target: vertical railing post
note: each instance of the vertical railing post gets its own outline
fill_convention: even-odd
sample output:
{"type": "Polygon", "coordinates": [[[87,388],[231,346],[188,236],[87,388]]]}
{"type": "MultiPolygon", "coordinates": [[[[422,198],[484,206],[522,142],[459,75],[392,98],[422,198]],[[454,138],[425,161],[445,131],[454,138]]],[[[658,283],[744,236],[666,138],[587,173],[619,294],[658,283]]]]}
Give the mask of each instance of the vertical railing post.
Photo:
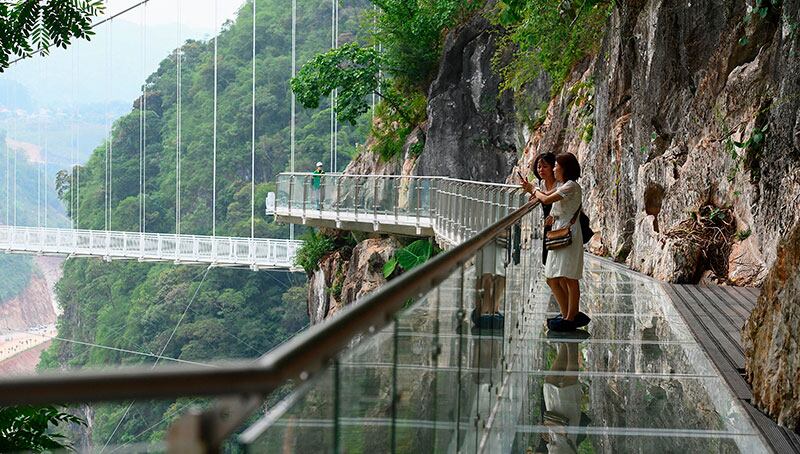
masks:
{"type": "Polygon", "coordinates": [[[393,208],[395,221],[395,225],[399,223],[399,198],[400,182],[400,178],[391,178],[393,187],[392,192],[393,208]]]}
{"type": "Polygon", "coordinates": [[[375,229],[377,231],[378,223],[378,181],[379,177],[375,176],[377,177],[373,177],[374,184],[373,185],[373,221],[375,229]]]}
{"type": "Polygon", "coordinates": [[[360,177],[355,176],[354,179],[355,180],[354,185],[354,191],[353,210],[354,218],[357,222],[358,218],[359,192],[360,181],[360,177]]]}
{"type": "Polygon", "coordinates": [[[421,204],[421,200],[422,190],[421,184],[425,179],[417,179],[416,190],[416,225],[417,233],[421,232],[420,231],[421,204]]]}
{"type": "Polygon", "coordinates": [[[303,181],[302,204],[301,215],[304,223],[306,218],[307,192],[308,181],[309,177],[308,176],[304,176],[303,181]]]}
{"type": "Polygon", "coordinates": [[[335,208],[336,216],[336,226],[339,227],[340,218],[341,196],[341,187],[342,181],[344,177],[339,175],[336,179],[336,199],[335,204],[336,204],[335,208]]]}
{"type": "Polygon", "coordinates": [[[294,188],[294,182],[295,176],[290,174],[289,179],[288,197],[287,210],[289,215],[293,214],[292,213],[292,204],[294,188]]]}

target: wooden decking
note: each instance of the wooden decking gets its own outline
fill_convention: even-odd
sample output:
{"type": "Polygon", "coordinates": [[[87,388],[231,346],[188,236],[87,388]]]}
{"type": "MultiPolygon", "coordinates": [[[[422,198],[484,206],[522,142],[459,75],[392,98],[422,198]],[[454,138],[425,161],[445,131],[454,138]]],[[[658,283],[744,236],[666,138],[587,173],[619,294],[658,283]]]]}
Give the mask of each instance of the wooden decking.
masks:
{"type": "Polygon", "coordinates": [[[771,447],[777,453],[800,453],[800,435],[779,426],[751,404],[752,392],[744,377],[745,358],[741,338],[741,330],[748,316],[753,309],[758,296],[758,289],[724,286],[706,286],[663,284],[667,293],[701,345],[706,351],[771,447]]]}

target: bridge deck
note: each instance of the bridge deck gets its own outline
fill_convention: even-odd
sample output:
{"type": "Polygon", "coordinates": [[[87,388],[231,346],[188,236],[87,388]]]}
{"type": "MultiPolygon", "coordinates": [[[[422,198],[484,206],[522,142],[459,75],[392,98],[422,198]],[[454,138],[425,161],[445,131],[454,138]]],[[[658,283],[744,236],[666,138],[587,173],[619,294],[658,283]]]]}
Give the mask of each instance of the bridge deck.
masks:
{"type": "Polygon", "coordinates": [[[117,259],[136,259],[142,261],[167,261],[186,264],[205,264],[217,266],[245,266],[253,269],[270,268],[294,268],[294,255],[301,242],[283,239],[247,238],[110,231],[7,226],[0,226],[0,250],[10,253],[98,257],[108,260],[117,259]]]}
{"type": "Polygon", "coordinates": [[[758,290],[750,288],[664,284],[664,289],[700,344],[708,354],[739,401],[746,410],[773,450],[780,453],[800,453],[800,435],[779,426],[752,405],[752,391],[744,376],[745,359],[741,336],[741,330],[747,318],[754,307],[758,296],[758,290]]]}

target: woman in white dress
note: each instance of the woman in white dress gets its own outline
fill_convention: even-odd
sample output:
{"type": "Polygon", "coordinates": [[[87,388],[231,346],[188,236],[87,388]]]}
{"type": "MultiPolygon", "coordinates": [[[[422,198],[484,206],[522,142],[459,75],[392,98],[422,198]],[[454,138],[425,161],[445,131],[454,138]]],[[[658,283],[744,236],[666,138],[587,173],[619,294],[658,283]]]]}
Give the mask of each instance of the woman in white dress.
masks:
{"type": "Polygon", "coordinates": [[[537,189],[533,195],[543,204],[553,204],[550,215],[545,222],[552,224],[552,230],[556,230],[569,226],[572,237],[571,245],[562,248],[548,251],[545,267],[545,276],[560,308],[561,316],[548,321],[548,328],[555,331],[570,331],[589,323],[589,317],[579,311],[580,291],[579,281],[583,273],[583,241],[578,217],[581,209],[582,201],[582,189],[576,180],[581,176],[580,166],[576,157],[568,152],[557,155],[554,171],[558,184],[554,191],[546,192],[537,189]]]}

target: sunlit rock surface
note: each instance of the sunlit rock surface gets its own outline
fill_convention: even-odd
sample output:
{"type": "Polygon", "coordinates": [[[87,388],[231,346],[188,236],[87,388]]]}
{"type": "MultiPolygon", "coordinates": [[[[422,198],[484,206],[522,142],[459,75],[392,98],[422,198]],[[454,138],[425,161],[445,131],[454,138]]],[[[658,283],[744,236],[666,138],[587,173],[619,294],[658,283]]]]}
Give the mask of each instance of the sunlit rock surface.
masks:
{"type": "Polygon", "coordinates": [[[765,281],[761,295],[743,330],[745,348],[747,377],[753,387],[753,396],[755,404],[776,419],[782,425],[800,432],[800,222],[784,240],[778,250],[777,258],[765,281]]]}

